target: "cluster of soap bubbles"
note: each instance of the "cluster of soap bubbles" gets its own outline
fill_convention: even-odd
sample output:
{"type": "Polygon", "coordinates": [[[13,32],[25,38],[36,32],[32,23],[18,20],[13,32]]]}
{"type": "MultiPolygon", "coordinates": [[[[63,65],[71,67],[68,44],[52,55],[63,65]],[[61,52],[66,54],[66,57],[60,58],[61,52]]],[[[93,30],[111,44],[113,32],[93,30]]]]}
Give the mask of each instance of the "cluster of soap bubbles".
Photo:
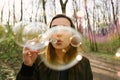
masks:
{"type": "MultiPolygon", "coordinates": [[[[68,63],[63,65],[64,64],[60,65],[59,63],[59,66],[57,65],[52,64],[47,61],[46,56],[46,48],[48,47],[49,43],[56,44],[60,43],[58,39],[55,37],[52,36],[58,33],[60,33],[62,35],[71,34],[69,38],[67,39],[70,41],[70,45],[74,47],[80,47],[82,44],[82,35],[74,29],[70,27],[66,26],[58,26],[50,28],[45,24],[41,22],[22,22],[24,21],[16,23],[12,28],[12,31],[13,39],[16,43],[17,44],[21,47],[27,47],[34,50],[38,50],[39,48],[40,52],[39,55],[41,55],[41,57],[46,65],[51,68],[57,70],[63,70],[73,66],[74,65],[79,61],[82,59],[82,53],[80,52],[79,51],[75,58],[75,59],[68,63]]],[[[6,36],[7,30],[3,25],[0,25],[0,41],[3,41],[4,40],[6,36]]]]}

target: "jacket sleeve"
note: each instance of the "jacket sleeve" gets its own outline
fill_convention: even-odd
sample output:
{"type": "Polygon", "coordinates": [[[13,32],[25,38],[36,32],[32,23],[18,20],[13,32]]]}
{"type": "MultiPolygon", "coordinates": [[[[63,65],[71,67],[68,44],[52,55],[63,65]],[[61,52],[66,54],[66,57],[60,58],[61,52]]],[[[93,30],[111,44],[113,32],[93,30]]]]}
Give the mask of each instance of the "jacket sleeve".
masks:
{"type": "Polygon", "coordinates": [[[40,80],[38,78],[39,72],[37,71],[39,71],[37,67],[39,67],[37,65],[37,63],[38,65],[37,60],[34,65],[30,67],[30,66],[23,65],[25,64],[23,63],[21,68],[16,77],[16,80],[40,80]]]}

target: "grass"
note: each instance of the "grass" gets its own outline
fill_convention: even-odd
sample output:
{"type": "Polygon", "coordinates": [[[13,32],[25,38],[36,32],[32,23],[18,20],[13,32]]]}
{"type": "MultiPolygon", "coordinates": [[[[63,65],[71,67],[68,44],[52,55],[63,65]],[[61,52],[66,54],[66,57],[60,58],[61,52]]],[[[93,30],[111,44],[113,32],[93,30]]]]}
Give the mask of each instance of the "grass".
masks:
{"type": "Polygon", "coordinates": [[[85,38],[84,45],[84,50],[87,54],[94,55],[100,58],[103,58],[109,61],[114,61],[120,63],[120,57],[116,57],[115,54],[117,51],[117,50],[120,46],[120,39],[116,37],[117,38],[113,38],[111,41],[103,43],[97,43],[97,49],[99,50],[95,51],[91,50],[89,41],[86,39],[85,38]]]}

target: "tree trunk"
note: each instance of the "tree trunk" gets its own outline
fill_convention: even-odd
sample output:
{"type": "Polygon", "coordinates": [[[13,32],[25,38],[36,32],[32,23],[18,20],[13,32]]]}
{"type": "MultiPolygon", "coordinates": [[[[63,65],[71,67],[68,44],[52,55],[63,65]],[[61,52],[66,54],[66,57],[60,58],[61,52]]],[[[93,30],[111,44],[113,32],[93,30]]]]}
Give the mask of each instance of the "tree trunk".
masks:
{"type": "Polygon", "coordinates": [[[23,1],[21,0],[21,14],[20,21],[24,20],[23,19],[23,1]]]}
{"type": "Polygon", "coordinates": [[[43,9],[44,13],[43,14],[45,22],[46,23],[47,23],[46,18],[45,8],[46,0],[41,1],[43,2],[43,9]]]}
{"type": "Polygon", "coordinates": [[[114,22],[118,35],[119,41],[120,39],[120,35],[117,24],[117,19],[115,13],[114,4],[113,0],[111,0],[112,10],[113,14],[113,18],[114,22]]]}
{"type": "Polygon", "coordinates": [[[69,0],[64,1],[66,2],[64,4],[62,0],[60,0],[61,7],[62,9],[62,13],[64,13],[65,15],[66,11],[66,5],[68,1],[69,0]]]}
{"type": "Polygon", "coordinates": [[[1,9],[1,22],[3,22],[3,16],[4,4],[1,9]]]}
{"type": "Polygon", "coordinates": [[[15,12],[15,0],[14,0],[13,7],[13,25],[14,25],[16,21],[15,12]]]}

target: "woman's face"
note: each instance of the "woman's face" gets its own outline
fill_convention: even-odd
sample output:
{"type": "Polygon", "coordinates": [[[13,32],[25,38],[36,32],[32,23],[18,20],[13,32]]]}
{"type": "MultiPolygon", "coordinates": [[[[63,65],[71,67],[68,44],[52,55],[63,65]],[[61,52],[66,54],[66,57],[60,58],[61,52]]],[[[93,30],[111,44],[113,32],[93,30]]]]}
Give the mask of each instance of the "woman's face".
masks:
{"type": "MultiPolygon", "coordinates": [[[[71,32],[63,30],[59,30],[53,33],[55,34],[52,34],[52,38],[57,39],[57,42],[56,43],[52,43],[53,47],[56,49],[63,49],[68,47],[70,43],[70,40],[71,32]]],[[[63,26],[68,27],[70,26],[70,21],[68,19],[64,18],[57,18],[55,19],[54,19],[51,25],[51,27],[54,26],[61,26],[59,27],[63,26]]]]}

